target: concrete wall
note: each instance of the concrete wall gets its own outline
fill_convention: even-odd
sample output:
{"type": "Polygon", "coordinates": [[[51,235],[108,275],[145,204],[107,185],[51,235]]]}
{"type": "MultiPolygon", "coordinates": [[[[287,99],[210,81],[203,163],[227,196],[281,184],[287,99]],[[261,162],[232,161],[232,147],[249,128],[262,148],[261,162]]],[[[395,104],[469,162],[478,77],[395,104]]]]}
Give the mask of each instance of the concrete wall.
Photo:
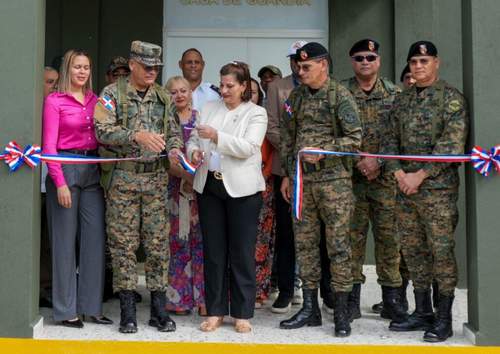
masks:
{"type": "MultiPolygon", "coordinates": [[[[40,179],[39,168],[34,172],[26,166],[22,166],[19,171],[11,174],[2,161],[0,171],[0,337],[31,337],[33,333],[33,325],[38,322],[38,280],[40,220],[40,179]]],[[[2,79],[0,83],[0,121],[2,125],[0,132],[0,147],[2,151],[9,140],[15,139],[22,146],[35,143],[40,144],[41,111],[43,90],[42,86],[45,15],[43,0],[0,1],[0,48],[0,75],[2,79]]]]}
{"type": "MultiPolygon", "coordinates": [[[[499,281],[500,267],[499,255],[500,253],[498,208],[500,197],[500,177],[495,173],[491,178],[485,178],[468,168],[467,175],[467,250],[469,259],[468,266],[469,274],[468,291],[469,318],[466,330],[475,340],[478,345],[500,345],[500,285],[499,281]]],[[[480,145],[488,149],[499,142],[500,121],[498,117],[500,102],[498,95],[498,80],[500,73],[498,62],[500,55],[499,39],[500,35],[500,7],[497,0],[463,0],[463,40],[464,54],[463,59],[464,91],[470,103],[471,118],[470,146],[480,145]]]]}

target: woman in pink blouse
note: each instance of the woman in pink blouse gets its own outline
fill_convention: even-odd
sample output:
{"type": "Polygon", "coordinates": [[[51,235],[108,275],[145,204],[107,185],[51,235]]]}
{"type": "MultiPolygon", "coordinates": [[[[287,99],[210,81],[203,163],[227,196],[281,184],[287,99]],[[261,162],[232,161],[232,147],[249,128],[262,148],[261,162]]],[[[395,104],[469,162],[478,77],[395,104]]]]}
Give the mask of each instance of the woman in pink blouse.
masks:
{"type": "MultiPolygon", "coordinates": [[[[101,324],[112,324],[112,321],[102,315],[102,297],[104,274],[104,254],[105,236],[103,191],[99,183],[99,167],[95,164],[68,164],[48,163],[48,173],[50,178],[46,179],[48,221],[51,238],[53,275],[53,305],[54,319],[66,327],[83,328],[83,323],[79,316],[87,315],[89,320],[101,324]]],[[[94,132],[93,111],[98,97],[92,92],[91,71],[91,59],[86,52],[78,50],[69,50],[64,56],[59,79],[58,90],[47,97],[44,104],[43,127],[43,154],[58,154],[95,156],[98,145],[94,132]]]]}

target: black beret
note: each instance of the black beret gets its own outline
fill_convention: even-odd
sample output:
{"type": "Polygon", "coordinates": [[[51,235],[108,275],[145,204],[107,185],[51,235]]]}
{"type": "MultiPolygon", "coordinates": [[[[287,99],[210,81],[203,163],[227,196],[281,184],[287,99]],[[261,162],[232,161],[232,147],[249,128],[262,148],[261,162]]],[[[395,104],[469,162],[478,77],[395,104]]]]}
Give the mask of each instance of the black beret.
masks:
{"type": "Polygon", "coordinates": [[[403,70],[400,76],[400,82],[403,82],[404,80],[405,75],[410,72],[409,64],[406,64],[406,65],[403,70]]]}
{"type": "Polygon", "coordinates": [[[373,52],[378,54],[379,44],[378,42],[372,39],[362,39],[354,44],[351,48],[349,52],[349,56],[352,56],[356,53],[360,52],[365,51],[373,52]]]}
{"type": "Polygon", "coordinates": [[[319,43],[315,42],[309,42],[299,49],[297,50],[296,59],[298,62],[314,59],[329,58],[329,53],[325,47],[319,43]]]}
{"type": "Polygon", "coordinates": [[[436,47],[432,42],[428,41],[418,41],[411,45],[408,53],[407,60],[408,61],[414,56],[437,56],[438,52],[436,47]]]}

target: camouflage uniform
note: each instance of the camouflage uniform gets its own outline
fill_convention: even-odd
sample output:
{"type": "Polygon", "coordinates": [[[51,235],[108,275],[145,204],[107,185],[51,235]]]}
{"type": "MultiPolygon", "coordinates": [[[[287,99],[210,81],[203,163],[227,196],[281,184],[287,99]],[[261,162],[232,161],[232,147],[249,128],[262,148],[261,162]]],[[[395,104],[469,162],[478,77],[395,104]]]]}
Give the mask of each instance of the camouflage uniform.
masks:
{"type": "Polygon", "coordinates": [[[145,267],[147,288],[152,291],[165,291],[168,277],[169,249],[168,235],[169,227],[165,199],[168,181],[168,159],[159,159],[157,154],[144,150],[132,140],[134,133],[142,130],[165,135],[166,149],[181,148],[180,127],[174,117],[168,96],[159,85],[150,86],[143,99],[138,95],[136,89],[126,82],[126,109],[128,118],[124,127],[123,109],[118,99],[120,83],[115,83],[106,87],[101,94],[101,98],[111,102],[107,104],[101,99],[97,103],[94,115],[96,134],[99,141],[107,145],[121,157],[143,156],[146,162],[117,162],[107,196],[106,220],[109,245],[112,258],[114,279],[113,283],[114,291],[127,290],[135,290],[137,283],[136,258],[135,254],[142,240],[146,253],[145,267]],[[164,127],[165,109],[169,110],[168,128],[164,127]]]}
{"type": "MultiPolygon", "coordinates": [[[[390,160],[385,167],[392,173],[400,169],[406,172],[415,172],[422,169],[430,175],[424,180],[416,194],[408,196],[400,192],[397,196],[396,212],[398,232],[401,238],[402,251],[408,266],[415,290],[429,290],[433,277],[437,280],[440,293],[445,296],[452,296],[457,282],[457,269],[454,251],[454,233],[458,218],[457,206],[459,179],[457,164],[390,160]]],[[[391,128],[388,132],[384,152],[399,154],[463,154],[468,130],[468,114],[465,99],[459,91],[440,79],[418,94],[416,87],[408,88],[396,98],[391,115],[391,128]]]]}
{"type": "MultiPolygon", "coordinates": [[[[351,252],[349,236],[349,229],[353,203],[350,161],[346,159],[328,156],[315,164],[303,163],[303,197],[302,220],[294,220],[294,229],[297,259],[300,269],[304,289],[317,289],[321,277],[320,256],[320,220],[324,222],[326,229],[326,241],[329,256],[331,260],[332,286],[335,291],[349,292],[352,286],[351,265],[351,252]]],[[[328,79],[316,93],[312,94],[307,86],[301,84],[290,93],[289,102],[293,112],[290,118],[286,111],[282,117],[281,162],[287,176],[293,176],[296,156],[300,149],[309,146],[337,151],[352,151],[360,148],[362,131],[355,102],[349,91],[332,79],[328,79]],[[335,104],[331,108],[329,95],[334,87],[335,104]]]]}
{"type": "MultiPolygon", "coordinates": [[[[365,283],[365,277],[362,272],[365,259],[367,237],[369,222],[371,222],[375,245],[375,255],[378,283],[383,286],[396,287],[401,286],[401,276],[399,270],[399,239],[395,230],[394,210],[396,194],[396,185],[394,177],[386,172],[382,166],[380,175],[374,180],[370,181],[355,167],[353,173],[353,189],[355,200],[354,212],[351,224],[352,272],[354,284],[365,283]]],[[[362,152],[379,153],[381,141],[396,94],[401,90],[386,79],[378,78],[372,91],[367,95],[360,87],[355,77],[342,82],[351,92],[355,99],[359,110],[360,119],[363,126],[362,152]]]]}

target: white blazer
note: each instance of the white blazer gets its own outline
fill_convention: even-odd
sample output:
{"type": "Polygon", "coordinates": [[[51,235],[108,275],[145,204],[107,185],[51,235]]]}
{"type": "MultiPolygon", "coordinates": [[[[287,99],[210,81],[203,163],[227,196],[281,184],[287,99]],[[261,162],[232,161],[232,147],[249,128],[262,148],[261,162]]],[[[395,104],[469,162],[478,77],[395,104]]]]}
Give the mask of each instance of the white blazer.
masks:
{"type": "Polygon", "coordinates": [[[233,198],[248,196],[265,190],[265,182],[262,173],[261,147],[267,128],[267,113],[264,108],[249,102],[242,103],[235,109],[229,111],[222,100],[206,102],[201,111],[200,117],[196,124],[208,125],[216,129],[218,133],[218,141],[217,145],[208,139],[203,139],[199,137],[196,129],[192,131],[187,147],[188,158],[192,157],[192,152],[197,149],[205,152],[205,158],[203,163],[198,169],[195,176],[193,187],[198,193],[202,193],[206,182],[208,171],[208,164],[212,151],[219,153],[221,171],[225,188],[228,194],[233,198]]]}

